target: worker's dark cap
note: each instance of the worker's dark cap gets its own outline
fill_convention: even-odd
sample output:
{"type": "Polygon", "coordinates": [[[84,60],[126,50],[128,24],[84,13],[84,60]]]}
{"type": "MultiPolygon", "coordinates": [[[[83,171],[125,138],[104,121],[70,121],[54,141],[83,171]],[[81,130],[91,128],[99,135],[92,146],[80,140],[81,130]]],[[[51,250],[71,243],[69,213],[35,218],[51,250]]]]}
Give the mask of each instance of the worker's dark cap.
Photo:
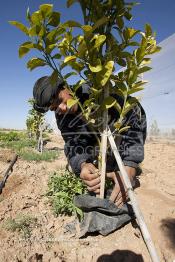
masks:
{"type": "Polygon", "coordinates": [[[63,80],[59,79],[53,84],[51,84],[51,81],[49,76],[44,76],[37,80],[34,86],[33,91],[33,97],[35,101],[34,105],[34,109],[38,111],[39,112],[44,113],[48,111],[51,104],[52,99],[53,99],[59,90],[63,88],[65,83],[63,80]]]}

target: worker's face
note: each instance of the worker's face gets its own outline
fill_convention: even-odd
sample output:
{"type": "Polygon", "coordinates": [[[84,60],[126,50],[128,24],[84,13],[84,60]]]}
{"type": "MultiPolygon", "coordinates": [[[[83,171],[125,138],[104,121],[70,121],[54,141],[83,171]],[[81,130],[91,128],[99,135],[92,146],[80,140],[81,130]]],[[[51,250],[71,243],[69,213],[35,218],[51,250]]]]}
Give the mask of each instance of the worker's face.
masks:
{"type": "Polygon", "coordinates": [[[76,113],[78,109],[78,105],[76,104],[70,108],[67,107],[67,101],[68,99],[72,99],[72,97],[68,89],[66,88],[62,89],[64,90],[60,90],[55,98],[49,108],[51,111],[55,111],[59,114],[64,114],[68,113],[72,114],[76,113]]]}

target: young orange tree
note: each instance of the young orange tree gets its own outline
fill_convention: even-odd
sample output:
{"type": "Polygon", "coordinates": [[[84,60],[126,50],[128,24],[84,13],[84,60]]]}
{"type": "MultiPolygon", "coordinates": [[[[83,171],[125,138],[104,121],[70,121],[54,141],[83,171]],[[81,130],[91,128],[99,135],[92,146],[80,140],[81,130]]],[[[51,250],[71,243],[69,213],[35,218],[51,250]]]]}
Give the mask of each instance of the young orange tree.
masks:
{"type": "MultiPolygon", "coordinates": [[[[83,116],[88,123],[90,128],[101,134],[101,139],[96,136],[101,148],[99,156],[99,168],[101,172],[101,191],[100,196],[103,197],[104,193],[104,185],[106,169],[106,156],[108,125],[108,108],[115,107],[119,114],[119,119],[114,123],[115,134],[120,133],[129,128],[128,126],[123,126],[125,115],[134,107],[137,101],[137,98],[129,96],[143,89],[146,82],[142,80],[142,74],[151,69],[148,65],[151,61],[150,56],[161,49],[156,44],[155,33],[153,33],[150,25],[146,23],[144,33],[128,25],[132,17],[131,11],[136,3],[129,3],[122,0],[67,0],[67,8],[77,2],[80,4],[84,21],[83,25],[76,21],[70,20],[64,23],[60,23],[60,13],[54,11],[52,4],[46,4],[40,5],[39,10],[31,14],[27,11],[28,26],[16,21],[9,22],[24,32],[29,40],[19,47],[19,56],[22,57],[32,49],[38,50],[38,57],[31,58],[27,63],[27,67],[31,70],[41,66],[48,66],[52,68],[53,72],[50,79],[53,84],[58,77],[62,78],[67,82],[67,86],[72,94],[72,99],[68,100],[68,108],[78,102],[83,116]],[[90,85],[89,97],[82,105],[76,94],[77,91],[84,82],[90,85]],[[72,75],[77,75],[77,81],[71,89],[69,86],[69,80],[72,75]],[[121,106],[111,94],[116,94],[123,99],[123,106],[121,106]],[[65,67],[71,68],[70,72],[65,75],[64,72],[65,67]]],[[[153,255],[156,259],[156,255],[153,249],[153,255]]]]}
{"type": "MultiPolygon", "coordinates": [[[[146,82],[142,80],[141,75],[151,69],[148,65],[151,61],[150,55],[160,50],[156,44],[155,35],[152,31],[151,26],[146,23],[144,32],[125,25],[132,19],[131,10],[136,3],[127,3],[122,0],[110,0],[106,1],[102,0],[67,0],[67,6],[69,7],[76,2],[80,4],[84,20],[84,24],[70,20],[64,23],[60,23],[60,13],[53,10],[53,5],[49,4],[40,5],[39,10],[31,14],[27,11],[28,27],[19,22],[10,20],[10,24],[14,25],[27,35],[29,40],[19,46],[19,57],[23,57],[32,49],[38,50],[39,56],[31,58],[27,63],[27,67],[31,70],[41,66],[48,66],[52,68],[53,72],[50,79],[52,83],[59,77],[65,79],[69,88],[69,78],[73,75],[77,75],[78,80],[69,91],[72,93],[73,98],[68,101],[68,108],[78,103],[82,111],[82,114],[92,129],[101,133],[101,152],[99,156],[99,167],[105,174],[105,162],[107,139],[106,135],[108,120],[108,109],[114,106],[120,116],[114,126],[116,130],[116,134],[126,130],[129,126],[123,126],[123,120],[126,115],[137,102],[137,98],[128,96],[141,90],[146,82]],[[75,93],[84,82],[90,84],[90,92],[89,99],[81,104],[75,93]],[[115,98],[110,95],[114,93],[121,96],[124,101],[122,108],[115,98]],[[71,72],[65,75],[62,72],[65,67],[72,67],[71,72]],[[79,28],[79,33],[75,34],[74,29],[75,27],[79,28]],[[120,70],[120,73],[115,73],[120,70]]],[[[102,185],[101,197],[103,197],[104,191],[102,185]]],[[[97,139],[100,143],[98,136],[97,139]]]]}

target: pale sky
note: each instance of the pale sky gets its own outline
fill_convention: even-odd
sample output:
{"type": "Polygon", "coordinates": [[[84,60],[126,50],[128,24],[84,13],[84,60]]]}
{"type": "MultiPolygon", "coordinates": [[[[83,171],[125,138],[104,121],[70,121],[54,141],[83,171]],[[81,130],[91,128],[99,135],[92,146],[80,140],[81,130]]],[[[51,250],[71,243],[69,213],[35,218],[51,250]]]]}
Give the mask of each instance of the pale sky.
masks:
{"type": "Polygon", "coordinates": [[[175,128],[175,68],[175,33],[160,43],[162,50],[158,53],[153,55],[152,62],[151,66],[153,69],[145,74],[143,78],[150,82],[145,86],[145,90],[143,92],[142,104],[147,114],[148,124],[150,124],[154,120],[158,121],[158,126],[162,129],[171,128],[175,128]]]}

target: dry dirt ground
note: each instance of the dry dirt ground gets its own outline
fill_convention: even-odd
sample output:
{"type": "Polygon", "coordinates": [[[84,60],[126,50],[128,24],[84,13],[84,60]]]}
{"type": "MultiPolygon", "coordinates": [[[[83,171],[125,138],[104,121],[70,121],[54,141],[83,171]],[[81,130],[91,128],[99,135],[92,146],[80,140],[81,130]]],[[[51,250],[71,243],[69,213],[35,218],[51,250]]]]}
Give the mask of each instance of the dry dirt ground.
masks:
{"type": "MultiPolygon", "coordinates": [[[[37,163],[33,162],[27,162],[19,159],[15,165],[12,173],[7,182],[0,199],[0,262],[23,262],[27,261],[32,262],[76,261],[95,262],[114,262],[147,262],[151,261],[146,247],[138,230],[131,223],[106,237],[99,235],[89,236],[84,239],[76,239],[74,235],[66,234],[63,226],[73,218],[67,217],[54,217],[51,207],[44,195],[47,189],[48,178],[52,172],[66,165],[66,161],[63,151],[63,142],[60,137],[53,139],[47,146],[51,148],[55,146],[59,147],[61,153],[59,158],[55,161],[50,163],[46,162],[37,163]],[[37,226],[33,228],[31,238],[27,240],[21,237],[20,233],[7,231],[3,226],[8,217],[14,218],[18,215],[25,215],[25,213],[38,218],[37,226]]],[[[145,159],[143,165],[143,173],[139,178],[141,186],[135,190],[139,203],[159,255],[160,261],[175,262],[175,144],[171,141],[148,141],[145,147],[145,159]]],[[[1,149],[0,154],[0,169],[1,175],[9,164],[8,162],[13,155],[9,150],[1,149]]]]}

